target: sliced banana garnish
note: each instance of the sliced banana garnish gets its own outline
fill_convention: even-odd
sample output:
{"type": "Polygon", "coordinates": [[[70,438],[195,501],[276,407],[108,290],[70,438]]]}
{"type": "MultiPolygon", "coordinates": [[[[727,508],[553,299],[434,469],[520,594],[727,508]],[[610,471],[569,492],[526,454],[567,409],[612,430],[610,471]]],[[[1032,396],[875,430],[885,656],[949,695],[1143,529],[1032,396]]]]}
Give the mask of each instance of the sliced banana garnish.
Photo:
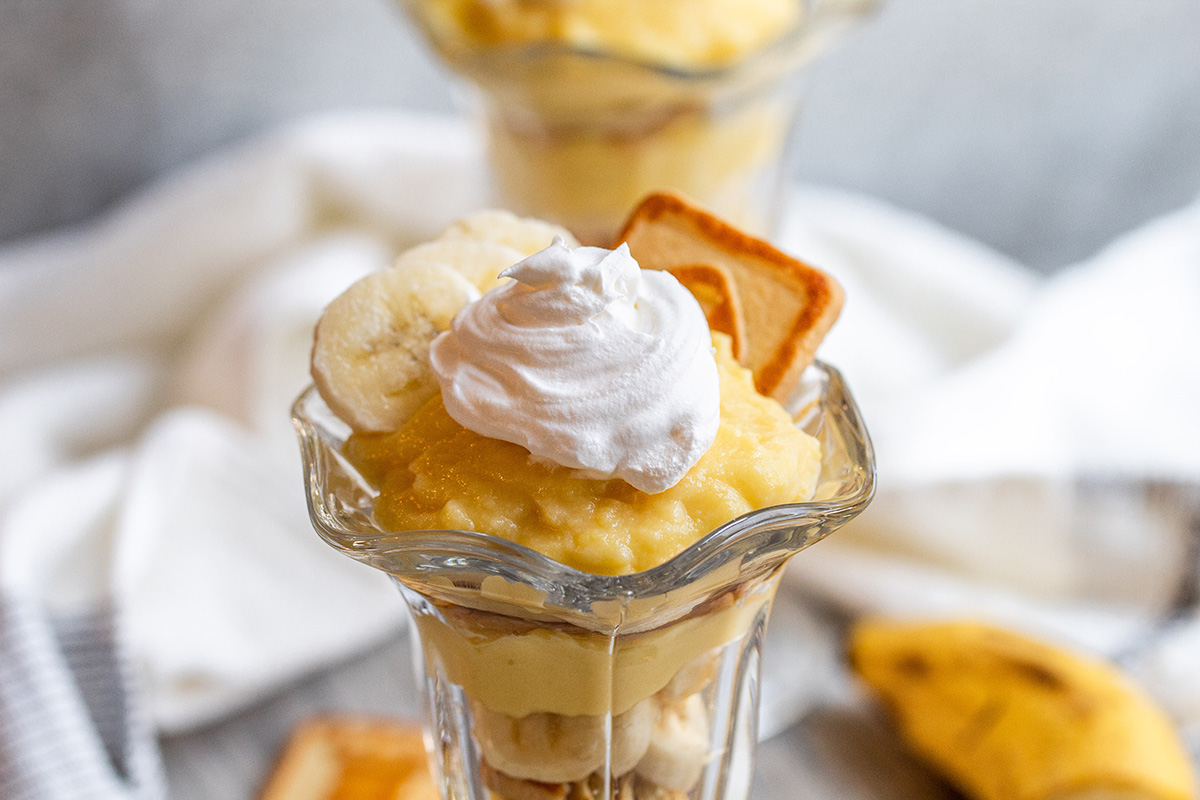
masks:
{"type": "Polygon", "coordinates": [[[551,244],[555,236],[561,236],[567,245],[575,247],[580,244],[571,233],[560,226],[532,218],[522,218],[503,210],[483,210],[470,215],[453,223],[440,234],[439,240],[463,240],[495,242],[518,250],[525,257],[544,249],[551,244]]]}
{"type": "Polygon", "coordinates": [[[414,267],[440,264],[450,268],[462,275],[483,294],[505,282],[498,277],[501,272],[525,258],[525,254],[521,251],[502,243],[461,239],[440,239],[414,247],[400,255],[395,265],[396,269],[410,269],[414,267]]]}
{"type": "MultiPolygon", "coordinates": [[[[471,705],[473,720],[473,731],[485,761],[493,768],[509,776],[545,783],[563,783],[582,780],[605,765],[606,754],[605,735],[607,720],[604,715],[582,716],[567,716],[549,713],[536,713],[516,718],[496,712],[474,701],[471,705]]],[[[650,743],[651,730],[656,720],[656,704],[648,698],[612,720],[612,770],[615,775],[629,771],[642,757],[650,743]]]]}
{"type": "Polygon", "coordinates": [[[311,366],[313,380],[323,399],[338,416],[359,432],[380,432],[397,429],[437,388],[429,362],[429,344],[439,333],[448,329],[456,313],[466,304],[480,298],[479,290],[457,271],[438,263],[413,263],[403,268],[391,268],[367,275],[330,303],[316,326],[311,366]]]}
{"type": "Polygon", "coordinates": [[[664,704],[671,704],[704,690],[718,673],[722,648],[718,647],[704,652],[683,665],[663,689],[659,691],[657,697],[664,704]]]}
{"type": "Polygon", "coordinates": [[[706,708],[700,694],[694,694],[682,702],[664,706],[657,722],[652,730],[649,747],[635,769],[638,776],[666,788],[687,792],[695,786],[708,762],[710,753],[710,734],[706,708]]]}

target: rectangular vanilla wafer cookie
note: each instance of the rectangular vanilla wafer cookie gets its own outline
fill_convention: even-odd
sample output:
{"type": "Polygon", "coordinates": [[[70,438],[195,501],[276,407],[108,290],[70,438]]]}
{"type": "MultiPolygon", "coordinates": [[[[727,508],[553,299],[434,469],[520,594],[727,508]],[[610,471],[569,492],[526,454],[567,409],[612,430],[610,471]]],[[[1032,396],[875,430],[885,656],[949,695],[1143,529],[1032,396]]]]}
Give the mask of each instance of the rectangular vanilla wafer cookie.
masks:
{"type": "Polygon", "coordinates": [[[673,267],[668,270],[698,301],[704,313],[710,329],[728,335],[732,342],[732,355],[741,360],[745,344],[745,323],[741,303],[732,277],[726,269],[709,264],[687,264],[673,267]]]}
{"type": "Polygon", "coordinates": [[[725,222],[675,193],[650,194],[634,210],[615,243],[628,242],[631,253],[643,268],[670,270],[684,265],[709,264],[726,270],[734,282],[745,322],[745,340],[741,362],[753,372],[757,390],[783,403],[814,356],[818,345],[834,323],[842,307],[843,293],[839,285],[828,275],[725,222]]]}

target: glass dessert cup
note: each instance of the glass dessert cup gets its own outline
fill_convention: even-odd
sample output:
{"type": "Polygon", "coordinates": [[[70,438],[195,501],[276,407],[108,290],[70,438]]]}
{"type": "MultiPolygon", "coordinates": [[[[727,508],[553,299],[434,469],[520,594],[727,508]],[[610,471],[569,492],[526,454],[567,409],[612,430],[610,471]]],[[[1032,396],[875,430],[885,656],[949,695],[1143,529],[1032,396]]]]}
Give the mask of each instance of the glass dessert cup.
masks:
{"type": "Polygon", "coordinates": [[[714,530],[663,565],[638,573],[613,577],[580,572],[506,540],[479,533],[451,530],[388,532],[374,525],[371,512],[375,492],[341,455],[348,429],[312,389],[299,398],[292,412],[301,440],[309,510],[315,529],[331,546],[392,576],[413,614],[418,674],[424,677],[427,735],[435,772],[445,798],[672,798],[746,798],[749,793],[757,729],[759,658],[769,610],[783,567],[791,557],[859,514],[874,493],[874,454],[857,409],[838,372],[819,363],[809,368],[789,408],[798,411],[796,424],[821,440],[824,459],[814,500],[752,511],[714,530]]]}
{"type": "Polygon", "coordinates": [[[876,8],[876,0],[797,0],[800,22],[768,45],[729,66],[705,68],[676,67],[548,42],[480,45],[467,39],[453,24],[433,11],[427,0],[401,0],[439,57],[476,90],[473,94],[486,130],[496,203],[515,212],[564,224],[586,244],[610,246],[627,211],[652,190],[679,189],[718,215],[751,232],[769,236],[776,225],[787,174],[787,147],[800,102],[800,72],[847,26],[876,8]]]}

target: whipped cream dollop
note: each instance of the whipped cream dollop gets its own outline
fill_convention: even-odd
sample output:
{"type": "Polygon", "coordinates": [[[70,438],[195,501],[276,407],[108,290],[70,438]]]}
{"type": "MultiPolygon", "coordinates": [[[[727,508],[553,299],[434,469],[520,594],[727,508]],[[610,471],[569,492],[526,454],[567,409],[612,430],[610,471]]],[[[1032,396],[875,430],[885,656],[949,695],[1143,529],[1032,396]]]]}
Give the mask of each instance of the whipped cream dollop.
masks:
{"type": "Polygon", "coordinates": [[[509,268],[501,276],[515,279],[465,307],[431,346],[431,361],[446,409],[454,420],[476,433],[522,445],[538,458],[581,471],[584,478],[622,478],[641,491],[656,493],[675,485],[711,446],[719,426],[720,404],[719,379],[706,320],[695,298],[670,273],[640,269],[624,244],[612,251],[594,247],[569,248],[557,237],[552,245],[509,268]]]}

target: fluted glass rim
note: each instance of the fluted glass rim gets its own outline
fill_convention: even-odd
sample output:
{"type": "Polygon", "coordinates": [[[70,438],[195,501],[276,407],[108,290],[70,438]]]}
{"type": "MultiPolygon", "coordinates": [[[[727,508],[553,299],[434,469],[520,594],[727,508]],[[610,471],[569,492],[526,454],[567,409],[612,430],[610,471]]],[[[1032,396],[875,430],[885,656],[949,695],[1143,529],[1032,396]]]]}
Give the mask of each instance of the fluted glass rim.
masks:
{"type": "MultiPolygon", "coordinates": [[[[732,63],[709,67],[690,67],[665,64],[650,59],[618,54],[598,48],[577,47],[557,42],[536,42],[489,46],[473,52],[468,60],[476,66],[511,61],[538,61],[556,57],[575,57],[618,65],[674,81],[702,83],[758,70],[765,64],[790,62],[806,41],[817,35],[832,31],[874,13],[883,0],[795,0],[806,11],[796,24],[748,56],[732,63]]],[[[436,50],[441,50],[440,38],[427,22],[419,7],[420,0],[400,0],[408,15],[436,50]]]]}
{"type": "MultiPolygon", "coordinates": [[[[818,500],[772,506],[748,512],[710,531],[671,559],[649,570],[621,575],[600,575],[577,570],[524,546],[490,534],[459,530],[385,531],[368,518],[354,519],[338,512],[328,480],[332,475],[354,482],[371,496],[375,492],[339,452],[350,429],[334,416],[311,385],[295,402],[291,414],[300,440],[308,510],[314,529],[332,547],[351,557],[385,569],[400,556],[416,554],[431,562],[489,564],[499,573],[527,582],[570,586],[573,595],[595,599],[652,597],[698,580],[739,556],[767,569],[806,548],[861,512],[874,496],[876,474],[872,445],[859,411],[838,370],[816,361],[807,371],[819,384],[819,394],[798,400],[809,412],[820,410],[818,426],[828,426],[823,441],[841,441],[854,473],[844,492],[818,500]]],[[[823,453],[823,465],[831,462],[830,453],[823,453]]]]}

